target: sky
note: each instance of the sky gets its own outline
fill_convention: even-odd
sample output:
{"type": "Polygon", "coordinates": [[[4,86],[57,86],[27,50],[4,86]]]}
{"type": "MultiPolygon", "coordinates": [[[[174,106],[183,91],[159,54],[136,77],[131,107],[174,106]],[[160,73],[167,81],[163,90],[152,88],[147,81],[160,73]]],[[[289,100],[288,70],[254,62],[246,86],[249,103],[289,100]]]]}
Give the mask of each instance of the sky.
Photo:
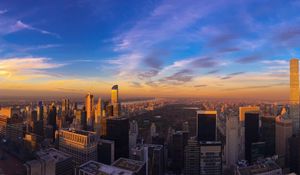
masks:
{"type": "Polygon", "coordinates": [[[0,96],[13,96],[28,95],[35,96],[59,94],[76,94],[81,95],[89,92],[99,95],[108,94],[113,84],[118,84],[121,96],[170,97],[220,97],[278,99],[288,99],[289,93],[289,59],[300,56],[300,0],[292,0],[173,0],[83,0],[25,1],[12,0],[0,2],[0,96]]]}

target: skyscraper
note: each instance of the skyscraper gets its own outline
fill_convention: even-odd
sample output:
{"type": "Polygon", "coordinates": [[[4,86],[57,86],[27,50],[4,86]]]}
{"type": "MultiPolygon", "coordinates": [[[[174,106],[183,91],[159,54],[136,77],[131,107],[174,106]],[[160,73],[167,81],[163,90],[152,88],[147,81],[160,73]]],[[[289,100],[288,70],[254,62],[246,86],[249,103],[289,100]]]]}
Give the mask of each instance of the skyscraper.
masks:
{"type": "Polygon", "coordinates": [[[287,114],[284,107],[282,112],[281,115],[277,116],[275,122],[276,122],[275,131],[275,135],[276,137],[275,142],[275,146],[276,154],[278,155],[279,159],[279,163],[282,167],[283,166],[288,162],[288,140],[292,135],[292,121],[287,115],[287,114]]]}
{"type": "Polygon", "coordinates": [[[60,116],[61,124],[62,127],[66,127],[68,126],[67,121],[68,121],[70,116],[69,117],[70,111],[70,100],[67,98],[63,98],[62,101],[61,111],[61,115],[58,116],[60,116]]]}
{"type": "Polygon", "coordinates": [[[130,122],[129,138],[129,148],[131,149],[135,147],[136,147],[137,140],[138,134],[138,123],[134,120],[130,122]]]}
{"type": "Polygon", "coordinates": [[[171,159],[172,157],[171,167],[172,171],[176,174],[180,174],[182,172],[184,165],[184,149],[187,144],[188,138],[188,132],[182,131],[177,131],[173,134],[172,138],[171,151],[171,159]]]}
{"type": "Polygon", "coordinates": [[[51,125],[53,129],[53,133],[52,133],[53,135],[52,134],[53,138],[53,142],[55,141],[55,137],[54,136],[55,136],[55,132],[57,128],[56,119],[57,112],[56,107],[54,103],[53,102],[49,112],[48,117],[48,125],[51,125]]]}
{"type": "Polygon", "coordinates": [[[36,120],[40,121],[38,120],[43,120],[44,116],[44,108],[43,110],[44,106],[43,108],[43,103],[44,102],[40,101],[38,103],[37,109],[38,115],[38,119],[36,120]]]}
{"type": "Polygon", "coordinates": [[[96,108],[95,115],[95,119],[94,130],[97,134],[98,135],[100,136],[101,132],[101,120],[102,116],[103,104],[101,98],[98,98],[97,106],[96,108]]]}
{"type": "Polygon", "coordinates": [[[228,167],[233,166],[235,165],[238,160],[238,151],[237,151],[239,147],[238,146],[239,141],[238,136],[238,117],[236,116],[228,116],[226,120],[226,142],[225,151],[226,163],[228,167]]]}
{"type": "Polygon", "coordinates": [[[114,85],[112,88],[111,93],[111,103],[113,110],[112,109],[113,113],[112,111],[114,117],[117,117],[121,115],[120,110],[121,112],[121,106],[119,100],[119,94],[118,85],[114,85]]]}
{"type": "Polygon", "coordinates": [[[49,148],[51,149],[41,150],[36,153],[36,159],[29,161],[24,164],[27,170],[27,174],[51,175],[73,175],[73,159],[71,156],[53,148],[49,148]]]}
{"type": "Polygon", "coordinates": [[[300,137],[298,136],[294,136],[289,139],[289,166],[291,170],[291,172],[294,172],[298,174],[300,173],[300,137]]]}
{"type": "Polygon", "coordinates": [[[258,112],[260,111],[259,107],[255,106],[248,106],[244,107],[240,107],[239,110],[239,125],[240,123],[239,130],[239,159],[245,159],[245,113],[248,112],[258,112]]]}
{"type": "Polygon", "coordinates": [[[70,102],[68,98],[63,98],[62,101],[62,112],[68,112],[70,109],[70,102]]]}
{"type": "Polygon", "coordinates": [[[200,175],[218,175],[222,174],[222,146],[221,142],[220,142],[214,141],[216,142],[200,142],[200,175]]]}
{"type": "Polygon", "coordinates": [[[118,94],[118,85],[114,85],[112,88],[111,93],[111,102],[112,104],[117,103],[119,103],[118,94]]]}
{"type": "Polygon", "coordinates": [[[187,146],[185,146],[184,157],[184,175],[199,175],[200,173],[200,147],[199,142],[194,138],[192,138],[188,140],[187,146]]]}
{"type": "Polygon", "coordinates": [[[96,118],[98,116],[102,116],[102,111],[104,107],[103,108],[103,103],[101,98],[99,97],[98,99],[96,111],[97,111],[96,114],[96,118]]]}
{"type": "Polygon", "coordinates": [[[113,163],[114,162],[115,146],[115,142],[111,140],[99,139],[98,141],[97,150],[97,154],[98,154],[97,158],[98,162],[103,163],[109,165],[113,163]]]}
{"type": "Polygon", "coordinates": [[[76,165],[79,165],[90,160],[97,160],[97,138],[95,133],[82,130],[72,130],[62,129],[60,130],[59,131],[59,150],[72,156],[74,159],[76,165]]]}
{"type": "Polygon", "coordinates": [[[294,58],[290,60],[290,106],[290,118],[292,119],[293,123],[293,134],[295,134],[295,135],[299,133],[299,60],[294,58]]]}
{"type": "Polygon", "coordinates": [[[277,117],[273,116],[263,116],[262,118],[261,116],[261,120],[262,138],[264,142],[265,140],[267,150],[265,150],[266,156],[270,157],[271,156],[275,155],[275,118],[277,117]]]}
{"type": "Polygon", "coordinates": [[[129,119],[127,118],[109,118],[105,121],[107,122],[106,129],[106,137],[107,139],[115,141],[115,160],[116,160],[121,157],[128,158],[129,156],[129,119]]]}
{"type": "Polygon", "coordinates": [[[86,95],[85,104],[87,115],[87,123],[89,127],[92,127],[94,122],[94,107],[93,109],[94,105],[94,98],[92,94],[89,93],[86,95]]]}
{"type": "Polygon", "coordinates": [[[164,161],[164,148],[162,145],[150,144],[143,144],[145,145],[140,145],[133,149],[132,150],[132,155],[133,159],[138,160],[145,162],[146,162],[146,175],[163,175],[164,173],[165,162],[164,161]]]}
{"type": "Polygon", "coordinates": [[[217,111],[197,111],[197,137],[198,141],[216,141],[216,125],[217,111]]]}
{"type": "Polygon", "coordinates": [[[248,162],[252,162],[253,161],[252,154],[252,145],[257,142],[259,141],[259,112],[255,112],[246,112],[245,115],[245,153],[245,157],[248,162]]]}

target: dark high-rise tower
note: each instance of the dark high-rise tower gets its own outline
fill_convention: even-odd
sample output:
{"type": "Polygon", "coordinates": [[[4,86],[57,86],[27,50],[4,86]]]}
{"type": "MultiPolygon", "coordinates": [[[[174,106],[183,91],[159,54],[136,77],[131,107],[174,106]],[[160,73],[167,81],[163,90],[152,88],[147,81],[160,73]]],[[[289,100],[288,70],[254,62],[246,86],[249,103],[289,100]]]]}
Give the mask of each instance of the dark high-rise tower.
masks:
{"type": "Polygon", "coordinates": [[[217,112],[215,111],[197,111],[197,140],[200,141],[216,141],[216,122],[217,112]]]}
{"type": "Polygon", "coordinates": [[[171,168],[174,173],[177,174],[181,174],[184,166],[184,149],[187,144],[188,138],[188,132],[184,131],[176,131],[172,136],[171,155],[172,160],[171,164],[171,168]]]}
{"type": "Polygon", "coordinates": [[[87,114],[86,109],[84,106],[81,112],[81,117],[80,122],[82,123],[80,123],[82,127],[83,130],[87,130],[87,114]]]}
{"type": "Polygon", "coordinates": [[[55,132],[57,128],[56,119],[57,112],[55,104],[53,103],[50,109],[48,116],[48,125],[51,125],[53,129],[53,136],[52,134],[53,138],[53,143],[55,140],[55,132]]]}
{"type": "Polygon", "coordinates": [[[275,155],[275,130],[276,132],[275,123],[275,116],[263,116],[262,118],[261,116],[262,130],[262,138],[266,145],[265,156],[269,157],[275,155]]]}
{"type": "Polygon", "coordinates": [[[38,120],[43,120],[44,116],[43,117],[44,113],[44,110],[43,103],[44,102],[40,101],[38,103],[37,109],[38,115],[38,119],[36,120],[40,121],[38,120]]]}
{"type": "Polygon", "coordinates": [[[252,155],[252,144],[258,142],[259,140],[259,113],[257,112],[246,112],[245,115],[245,157],[247,161],[251,162],[252,160],[251,153],[252,155]]]}
{"type": "Polygon", "coordinates": [[[115,142],[115,160],[120,159],[118,158],[123,157],[128,158],[129,154],[129,122],[128,118],[108,118],[106,121],[106,138],[115,142]]]}

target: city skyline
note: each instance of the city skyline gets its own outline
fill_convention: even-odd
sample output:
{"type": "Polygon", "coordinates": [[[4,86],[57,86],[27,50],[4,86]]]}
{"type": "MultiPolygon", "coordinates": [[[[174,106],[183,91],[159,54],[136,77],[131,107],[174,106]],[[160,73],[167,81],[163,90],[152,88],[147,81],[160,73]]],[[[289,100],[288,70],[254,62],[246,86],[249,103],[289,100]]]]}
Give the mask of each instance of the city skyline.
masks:
{"type": "Polygon", "coordinates": [[[95,2],[78,0],[67,2],[22,2],[18,1],[0,2],[0,96],[14,97],[23,96],[36,96],[73,95],[81,97],[90,92],[95,95],[109,94],[110,87],[115,84],[120,85],[120,97],[198,97],[270,99],[289,100],[289,59],[298,58],[300,54],[298,47],[300,39],[298,10],[300,6],[299,1],[257,1],[253,0],[232,2],[224,0],[215,2],[203,1],[158,0],[148,1],[107,1],[103,0],[95,2]]]}

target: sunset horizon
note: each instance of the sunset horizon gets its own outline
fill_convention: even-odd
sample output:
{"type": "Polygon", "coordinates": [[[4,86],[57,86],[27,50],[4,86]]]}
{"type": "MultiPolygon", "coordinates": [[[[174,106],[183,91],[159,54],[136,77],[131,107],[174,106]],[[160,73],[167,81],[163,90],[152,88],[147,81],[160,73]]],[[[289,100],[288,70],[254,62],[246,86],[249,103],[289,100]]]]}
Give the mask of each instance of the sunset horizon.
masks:
{"type": "Polygon", "coordinates": [[[192,97],[237,98],[241,97],[252,98],[288,100],[289,72],[288,73],[289,60],[300,55],[297,11],[300,4],[296,1],[281,2],[277,1],[269,8],[267,2],[257,3],[255,1],[239,2],[222,1],[206,3],[201,1],[196,3],[177,1],[170,3],[166,0],[139,2],[132,6],[124,2],[120,3],[111,2],[107,3],[100,1],[95,4],[88,1],[77,1],[68,5],[62,2],[50,3],[28,3],[11,1],[0,3],[0,79],[1,83],[0,96],[15,96],[23,94],[37,96],[50,96],[63,93],[83,95],[89,92],[101,95],[107,94],[109,88],[114,84],[120,84],[123,96],[138,97],[192,97]],[[54,7],[57,13],[51,13],[54,7]],[[22,12],[17,10],[22,6],[22,12]],[[222,19],[217,18],[222,14],[222,19]]]}

